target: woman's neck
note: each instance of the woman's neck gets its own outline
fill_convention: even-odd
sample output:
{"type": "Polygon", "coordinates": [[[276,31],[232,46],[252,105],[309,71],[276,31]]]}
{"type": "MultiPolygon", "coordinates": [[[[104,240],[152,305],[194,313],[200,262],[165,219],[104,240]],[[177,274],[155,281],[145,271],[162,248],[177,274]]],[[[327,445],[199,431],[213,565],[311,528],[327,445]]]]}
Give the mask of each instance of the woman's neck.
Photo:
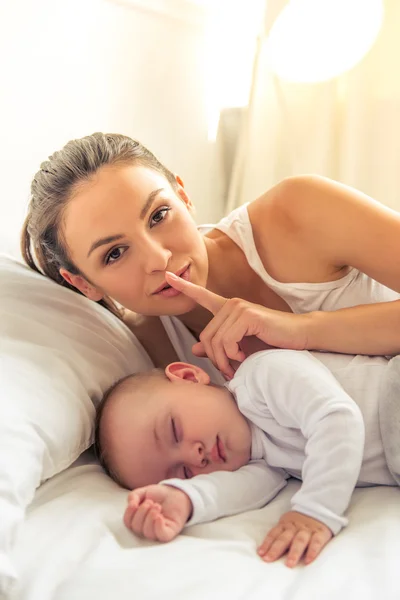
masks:
{"type": "Polygon", "coordinates": [[[196,308],[189,312],[182,315],[177,316],[182,323],[188,328],[197,340],[198,340],[201,332],[212,318],[213,315],[207,310],[201,306],[197,306],[196,308]]]}
{"type": "Polygon", "coordinates": [[[273,291],[257,273],[250,266],[246,256],[240,247],[224,233],[215,229],[204,236],[210,265],[207,283],[207,289],[226,298],[239,297],[253,303],[262,305],[268,308],[291,312],[290,308],[283,298],[273,291]]]}

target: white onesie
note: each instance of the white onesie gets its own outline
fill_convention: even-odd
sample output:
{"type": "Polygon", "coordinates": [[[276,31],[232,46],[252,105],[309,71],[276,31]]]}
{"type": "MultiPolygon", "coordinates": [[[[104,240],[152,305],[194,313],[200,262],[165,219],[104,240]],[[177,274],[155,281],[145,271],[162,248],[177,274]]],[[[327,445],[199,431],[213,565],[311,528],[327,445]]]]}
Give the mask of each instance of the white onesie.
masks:
{"type": "MultiPolygon", "coordinates": [[[[303,479],[302,488],[292,497],[292,509],[322,521],[336,534],[348,522],[343,515],[350,501],[354,487],[374,484],[397,485],[387,468],[380,434],[377,411],[381,383],[387,359],[379,357],[356,357],[352,367],[336,368],[336,377],[342,376],[341,383],[310,351],[266,350],[255,354],[246,359],[227,386],[236,399],[239,408],[252,424],[251,462],[237,471],[229,473],[220,471],[186,480],[174,479],[163,482],[186,491],[193,504],[192,524],[260,507],[270,501],[285,485],[290,475],[303,479]],[[354,394],[351,398],[345,390],[346,386],[354,394]]],[[[336,363],[339,355],[315,353],[327,362],[336,363]]]]}

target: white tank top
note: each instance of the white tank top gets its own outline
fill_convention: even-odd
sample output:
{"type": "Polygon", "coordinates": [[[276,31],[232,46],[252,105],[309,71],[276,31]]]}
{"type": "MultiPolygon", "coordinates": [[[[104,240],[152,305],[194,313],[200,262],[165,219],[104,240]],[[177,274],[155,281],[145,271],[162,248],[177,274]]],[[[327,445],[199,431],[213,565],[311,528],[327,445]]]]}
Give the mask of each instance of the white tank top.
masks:
{"type": "MultiPolygon", "coordinates": [[[[269,275],[263,265],[256,248],[246,204],[236,209],[216,225],[202,225],[198,228],[203,234],[215,227],[231,238],[244,253],[251,268],[265,283],[268,287],[278,294],[289,306],[294,313],[303,313],[318,310],[328,311],[363,304],[368,304],[396,300],[400,298],[400,294],[379,283],[355,268],[351,269],[347,275],[335,281],[320,283],[283,283],[276,280],[269,275]]],[[[191,351],[191,347],[196,341],[194,337],[177,317],[161,317],[162,322],[173,345],[180,359],[197,364],[205,369],[210,375],[214,383],[221,384],[226,383],[221,375],[211,364],[208,360],[195,358],[191,351]]]]}
{"type": "Polygon", "coordinates": [[[400,294],[374,280],[354,267],[343,277],[334,281],[319,283],[283,283],[276,280],[269,275],[265,269],[260,258],[255,245],[252,228],[246,204],[236,209],[218,223],[215,228],[220,230],[233,240],[244,253],[249,264],[255,273],[264,281],[266,285],[284,299],[294,313],[303,313],[318,310],[328,311],[363,304],[367,304],[395,300],[400,298],[400,294]]]}

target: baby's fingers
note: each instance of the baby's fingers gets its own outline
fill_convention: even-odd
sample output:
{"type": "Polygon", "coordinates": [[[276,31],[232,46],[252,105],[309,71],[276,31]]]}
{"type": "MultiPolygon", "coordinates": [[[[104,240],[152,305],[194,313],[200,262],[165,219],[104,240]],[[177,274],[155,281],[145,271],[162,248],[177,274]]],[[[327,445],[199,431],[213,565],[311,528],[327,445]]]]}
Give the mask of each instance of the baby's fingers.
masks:
{"type": "Polygon", "coordinates": [[[134,507],[138,507],[138,506],[140,502],[140,495],[136,492],[138,491],[132,491],[128,494],[127,501],[129,506],[134,507]]]}
{"type": "Polygon", "coordinates": [[[128,505],[132,507],[137,509],[141,503],[142,504],[146,499],[146,495],[148,490],[148,487],[144,487],[142,488],[138,488],[130,492],[129,493],[127,499],[128,505]]]}
{"type": "Polygon", "coordinates": [[[133,518],[136,509],[131,505],[129,505],[126,509],[124,514],[123,521],[125,525],[128,529],[131,529],[132,518],[133,518]]]}
{"type": "Polygon", "coordinates": [[[144,536],[144,525],[148,512],[153,508],[154,504],[151,500],[145,500],[138,508],[133,511],[133,515],[129,526],[128,527],[136,534],[140,536],[144,536]]]}
{"type": "Polygon", "coordinates": [[[144,519],[142,530],[142,534],[145,538],[153,541],[158,539],[155,530],[155,524],[160,514],[161,508],[160,504],[154,504],[148,511],[144,519]]]}
{"type": "Polygon", "coordinates": [[[272,545],[278,535],[274,533],[277,528],[272,529],[265,538],[261,545],[257,550],[258,554],[262,557],[266,554],[272,545]]]}
{"type": "Polygon", "coordinates": [[[320,532],[314,533],[309,544],[307,552],[304,560],[305,564],[309,564],[315,560],[315,559],[330,540],[332,537],[332,533],[329,531],[325,532],[320,532]]]}
{"type": "Polygon", "coordinates": [[[156,539],[161,542],[165,543],[170,541],[176,537],[179,532],[177,528],[172,527],[166,518],[160,513],[156,518],[154,522],[154,528],[156,539]]]}
{"type": "Polygon", "coordinates": [[[140,499],[139,495],[134,492],[130,492],[128,496],[128,505],[126,509],[124,514],[123,521],[125,525],[128,529],[132,529],[132,520],[138,508],[140,503],[140,499]]]}
{"type": "Polygon", "coordinates": [[[267,562],[272,562],[278,559],[286,552],[290,545],[292,541],[293,537],[293,531],[286,530],[274,541],[267,553],[263,556],[263,560],[267,562]]]}
{"type": "Polygon", "coordinates": [[[278,525],[269,532],[258,550],[258,553],[264,561],[270,562],[278,559],[288,549],[293,537],[293,533],[288,530],[284,530],[282,526],[278,525]]]}
{"type": "Polygon", "coordinates": [[[312,534],[312,532],[308,530],[300,530],[295,536],[291,544],[285,564],[291,568],[296,566],[300,560],[309,544],[312,534]]]}

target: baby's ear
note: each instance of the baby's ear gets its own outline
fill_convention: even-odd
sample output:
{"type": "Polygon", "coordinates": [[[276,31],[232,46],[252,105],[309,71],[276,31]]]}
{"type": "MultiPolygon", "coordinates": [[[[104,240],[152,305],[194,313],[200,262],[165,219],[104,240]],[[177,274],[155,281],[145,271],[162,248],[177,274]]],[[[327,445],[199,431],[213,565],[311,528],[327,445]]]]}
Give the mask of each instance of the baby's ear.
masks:
{"type": "Polygon", "coordinates": [[[206,385],[210,383],[210,378],[208,374],[201,368],[191,364],[182,362],[175,362],[170,364],[165,368],[165,373],[167,377],[170,381],[185,381],[195,383],[200,383],[206,385]]]}

